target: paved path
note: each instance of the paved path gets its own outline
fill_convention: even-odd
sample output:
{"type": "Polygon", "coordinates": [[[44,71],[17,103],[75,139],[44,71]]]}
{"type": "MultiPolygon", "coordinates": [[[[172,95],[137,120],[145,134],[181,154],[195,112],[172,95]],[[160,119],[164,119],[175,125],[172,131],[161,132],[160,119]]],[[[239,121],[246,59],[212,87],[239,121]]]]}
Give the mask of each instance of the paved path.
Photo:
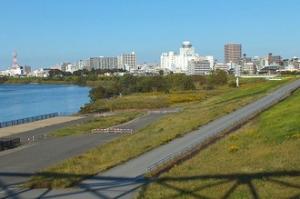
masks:
{"type": "Polygon", "coordinates": [[[144,184],[143,176],[149,167],[172,154],[175,156],[179,153],[196,144],[198,145],[210,138],[214,137],[223,132],[243,123],[257,114],[275,104],[290,95],[290,93],[300,87],[300,79],[294,82],[280,88],[267,96],[240,109],[232,113],[218,119],[203,126],[197,130],[192,132],[181,138],[176,139],[168,143],[123,164],[82,182],[76,187],[72,189],[58,190],[37,189],[31,190],[6,190],[7,193],[13,196],[24,198],[83,198],[87,199],[94,198],[131,198],[137,189],[144,184]]]}
{"type": "Polygon", "coordinates": [[[56,117],[38,121],[33,122],[19,125],[2,128],[0,128],[0,137],[13,136],[14,136],[17,134],[18,134],[46,127],[54,127],[55,125],[64,124],[73,121],[78,121],[78,120],[83,118],[84,117],[76,116],[59,116],[61,117],[56,117]]]}
{"type": "MultiPolygon", "coordinates": [[[[110,141],[122,135],[120,134],[84,134],[86,135],[70,136],[56,138],[54,137],[40,140],[34,143],[25,145],[14,149],[0,152],[0,192],[3,191],[3,187],[10,186],[10,187],[24,182],[36,172],[42,169],[58,163],[60,161],[82,153],[90,149],[110,141]],[[3,175],[8,173],[13,174],[22,173],[26,173],[30,175],[19,176],[15,175],[3,175]]],[[[124,124],[118,125],[121,128],[130,128],[136,130],[144,127],[158,119],[164,115],[164,113],[149,113],[145,115],[124,124]]],[[[28,132],[18,135],[25,137],[29,134],[36,136],[41,133],[48,133],[55,128],[59,127],[48,127],[45,129],[40,129],[37,131],[28,132]]],[[[1,192],[0,197],[1,199],[1,192]]]]}

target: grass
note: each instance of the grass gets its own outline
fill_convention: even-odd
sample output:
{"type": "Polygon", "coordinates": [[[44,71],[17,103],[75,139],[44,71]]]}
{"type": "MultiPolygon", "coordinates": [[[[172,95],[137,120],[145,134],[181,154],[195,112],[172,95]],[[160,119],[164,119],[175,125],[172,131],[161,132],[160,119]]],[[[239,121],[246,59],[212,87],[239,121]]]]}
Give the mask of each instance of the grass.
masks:
{"type": "Polygon", "coordinates": [[[73,135],[77,135],[86,133],[90,133],[92,129],[99,128],[106,128],[132,120],[137,117],[142,115],[141,114],[143,113],[136,111],[133,111],[129,112],[122,112],[115,115],[103,117],[98,117],[88,122],[69,127],[67,127],[57,130],[50,134],[51,136],[58,137],[73,135]]]}
{"type": "Polygon", "coordinates": [[[230,198],[236,199],[245,198],[254,198],[255,193],[261,198],[299,198],[300,172],[300,102],[300,89],[294,95],[270,109],[264,112],[259,116],[229,136],[199,153],[191,159],[179,165],[174,166],[171,170],[161,176],[153,183],[143,189],[138,198],[148,199],[149,198],[212,198],[223,198],[224,195],[229,194],[230,198]],[[231,192],[228,191],[236,184],[236,189],[231,192]]]}
{"type": "Polygon", "coordinates": [[[211,91],[196,90],[198,91],[173,91],[169,93],[158,92],[144,93],[137,93],[125,96],[120,97],[116,97],[108,100],[106,99],[100,99],[93,103],[86,106],[85,109],[88,112],[100,110],[109,110],[113,111],[113,110],[136,109],[154,109],[159,108],[168,107],[175,104],[196,101],[200,101],[205,99],[209,96],[213,95],[217,92],[213,90],[211,91]]]}
{"type": "Polygon", "coordinates": [[[64,161],[55,166],[51,167],[39,172],[40,175],[33,177],[26,185],[30,187],[47,187],[54,188],[71,186],[88,176],[94,175],[100,172],[122,163],[152,149],[194,130],[210,121],[229,113],[260,97],[266,92],[288,81],[253,81],[244,83],[242,87],[238,88],[231,88],[224,86],[214,91],[214,95],[212,95],[205,100],[186,103],[179,105],[183,108],[182,112],[166,115],[158,121],[151,124],[143,129],[132,135],[121,137],[96,148],[92,149],[87,152],[64,161]],[[74,174],[74,176],[62,177],[59,175],[42,175],[47,173],[74,174]],[[250,93],[256,93],[251,96],[250,93]]]}

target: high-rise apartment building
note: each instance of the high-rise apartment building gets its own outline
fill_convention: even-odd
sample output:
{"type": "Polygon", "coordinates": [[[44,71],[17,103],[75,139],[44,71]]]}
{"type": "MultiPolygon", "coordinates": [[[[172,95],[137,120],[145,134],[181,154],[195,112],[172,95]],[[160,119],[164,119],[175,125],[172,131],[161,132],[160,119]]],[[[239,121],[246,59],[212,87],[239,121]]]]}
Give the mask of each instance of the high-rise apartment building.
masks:
{"type": "Polygon", "coordinates": [[[124,69],[128,71],[131,69],[136,69],[137,63],[136,55],[135,52],[133,52],[129,54],[123,54],[118,57],[118,68],[120,69],[124,69]]]}
{"type": "Polygon", "coordinates": [[[226,64],[229,63],[239,64],[240,61],[242,56],[242,48],[241,44],[225,44],[224,49],[224,60],[226,64]]]}
{"type": "Polygon", "coordinates": [[[101,56],[99,57],[94,57],[90,58],[90,67],[94,69],[102,69],[100,70],[107,69],[117,69],[118,67],[118,62],[117,57],[107,57],[101,56]]]}

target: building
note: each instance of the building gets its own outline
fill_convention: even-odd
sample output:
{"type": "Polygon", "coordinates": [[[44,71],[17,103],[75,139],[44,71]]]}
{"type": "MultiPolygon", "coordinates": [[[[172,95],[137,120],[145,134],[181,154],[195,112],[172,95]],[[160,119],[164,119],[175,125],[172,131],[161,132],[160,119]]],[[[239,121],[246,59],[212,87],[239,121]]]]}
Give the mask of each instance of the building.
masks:
{"type": "Polygon", "coordinates": [[[24,68],[24,74],[27,75],[31,73],[31,67],[29,66],[24,66],[23,70],[24,68]]]}
{"type": "Polygon", "coordinates": [[[182,44],[181,48],[179,50],[179,54],[174,53],[176,52],[171,51],[167,53],[162,53],[161,58],[161,68],[162,70],[166,69],[172,71],[176,73],[189,73],[189,66],[188,66],[190,61],[198,59],[199,55],[195,53],[195,49],[192,46],[191,42],[187,41],[184,41],[182,44]]]}
{"type": "Polygon", "coordinates": [[[278,55],[274,56],[274,55],[271,54],[273,53],[269,53],[267,58],[268,60],[268,64],[270,65],[274,64],[281,65],[282,63],[282,57],[278,55]]]}
{"type": "Polygon", "coordinates": [[[166,69],[170,71],[176,72],[177,71],[181,72],[181,67],[179,65],[177,59],[178,61],[178,55],[176,54],[172,51],[171,51],[167,53],[162,53],[161,58],[161,62],[160,66],[162,70],[166,69]]]}
{"type": "Polygon", "coordinates": [[[256,65],[252,62],[246,62],[248,63],[243,63],[243,65],[241,67],[241,73],[243,74],[247,74],[252,75],[256,74],[256,65]]]}
{"type": "Polygon", "coordinates": [[[80,61],[77,63],[79,70],[81,70],[85,69],[90,71],[91,69],[90,59],[86,59],[82,60],[78,60],[80,61]]]}
{"type": "Polygon", "coordinates": [[[24,67],[19,65],[17,61],[17,54],[15,51],[13,54],[12,63],[11,67],[8,68],[10,69],[3,71],[2,70],[2,75],[11,76],[21,76],[25,75],[24,68],[24,67]]]}
{"type": "Polygon", "coordinates": [[[239,64],[240,60],[241,60],[242,52],[242,45],[240,44],[225,44],[224,47],[224,60],[226,64],[229,63],[239,64]]]}
{"type": "Polygon", "coordinates": [[[99,65],[99,69],[110,69],[108,70],[117,69],[118,67],[118,61],[117,57],[100,57],[99,65]]]}
{"type": "Polygon", "coordinates": [[[107,57],[102,56],[98,57],[93,57],[89,59],[89,64],[85,64],[90,66],[88,67],[92,69],[99,70],[97,69],[103,70],[107,69],[108,70],[117,69],[118,67],[118,61],[117,57],[107,57]]]}
{"type": "Polygon", "coordinates": [[[123,54],[119,56],[118,57],[117,64],[119,69],[123,69],[128,71],[132,70],[136,70],[137,68],[137,60],[135,52],[133,52],[129,54],[123,54]]]}
{"type": "Polygon", "coordinates": [[[72,64],[70,63],[66,65],[65,72],[69,72],[72,73],[80,69],[78,67],[76,64],[72,64]]]}
{"type": "Polygon", "coordinates": [[[211,65],[209,60],[205,60],[197,59],[196,60],[192,60],[189,62],[188,69],[188,74],[191,75],[207,75],[211,73],[212,69],[210,66],[211,65]]]}
{"type": "Polygon", "coordinates": [[[214,66],[214,70],[221,70],[228,71],[229,69],[228,65],[223,63],[216,63],[214,66]]]}
{"type": "Polygon", "coordinates": [[[207,74],[213,69],[215,62],[215,61],[213,56],[199,56],[195,51],[190,41],[184,41],[182,44],[181,48],[179,50],[179,54],[174,53],[176,52],[171,51],[167,53],[162,53],[161,58],[160,69],[166,71],[171,71],[175,73],[183,73],[191,75],[198,74],[207,74]],[[208,63],[208,68],[207,66],[208,63]]]}
{"type": "Polygon", "coordinates": [[[44,77],[44,78],[49,76],[49,71],[52,69],[45,69],[42,68],[34,70],[28,74],[28,76],[35,77],[44,77]]]}

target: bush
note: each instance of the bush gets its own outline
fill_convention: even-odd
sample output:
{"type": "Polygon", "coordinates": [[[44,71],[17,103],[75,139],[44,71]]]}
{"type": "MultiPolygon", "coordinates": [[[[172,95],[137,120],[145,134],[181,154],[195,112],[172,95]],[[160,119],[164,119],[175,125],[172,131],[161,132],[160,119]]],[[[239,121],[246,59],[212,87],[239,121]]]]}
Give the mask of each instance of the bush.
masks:
{"type": "Polygon", "coordinates": [[[101,86],[98,86],[98,87],[91,89],[90,93],[89,95],[91,99],[93,102],[97,100],[97,99],[108,98],[118,95],[119,93],[118,89],[114,87],[109,88],[105,88],[101,86]]]}
{"type": "Polygon", "coordinates": [[[236,87],[236,81],[234,80],[230,80],[228,83],[229,87],[236,87]]]}
{"type": "Polygon", "coordinates": [[[4,77],[0,76],[0,83],[6,83],[4,82],[8,81],[8,77],[4,76],[2,76],[4,77]]]}
{"type": "Polygon", "coordinates": [[[226,72],[222,70],[215,70],[215,72],[214,70],[210,76],[211,79],[213,84],[220,85],[226,84],[228,80],[228,76],[227,72],[226,72]]]}

